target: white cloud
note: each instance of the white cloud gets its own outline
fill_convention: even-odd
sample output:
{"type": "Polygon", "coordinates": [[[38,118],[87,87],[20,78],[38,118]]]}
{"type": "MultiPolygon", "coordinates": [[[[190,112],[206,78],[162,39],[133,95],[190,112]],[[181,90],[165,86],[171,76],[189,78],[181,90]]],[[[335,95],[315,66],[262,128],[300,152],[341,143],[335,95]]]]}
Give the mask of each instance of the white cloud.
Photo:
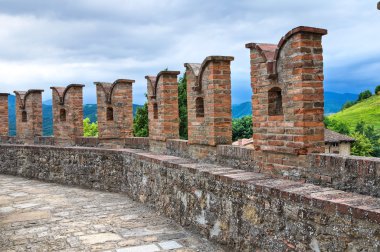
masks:
{"type": "MultiPolygon", "coordinates": [[[[49,87],[53,84],[65,85],[72,83],[86,83],[85,95],[87,101],[94,102],[95,94],[92,81],[113,81],[119,78],[137,79],[134,88],[134,103],[142,103],[145,99],[143,95],[146,91],[145,75],[154,74],[167,67],[171,69],[184,71],[183,62],[201,62],[206,56],[215,54],[235,56],[235,60],[232,64],[233,98],[234,102],[241,102],[250,99],[249,61],[248,50],[243,47],[248,42],[267,42],[276,43],[289,29],[301,25],[315,26],[328,29],[329,33],[324,39],[326,79],[325,88],[329,90],[347,92],[345,85],[360,82],[368,89],[380,82],[376,60],[380,60],[380,12],[376,8],[376,1],[348,0],[336,0],[306,1],[300,0],[278,1],[273,0],[261,1],[242,0],[238,1],[216,0],[205,1],[197,0],[168,0],[154,1],[110,0],[106,1],[94,0],[37,0],[33,1],[21,0],[0,2],[0,21],[2,25],[0,32],[0,80],[2,84],[0,92],[36,88],[45,88],[44,98],[49,99],[51,94],[49,87]]],[[[359,92],[364,86],[351,86],[350,92],[359,92]]]]}

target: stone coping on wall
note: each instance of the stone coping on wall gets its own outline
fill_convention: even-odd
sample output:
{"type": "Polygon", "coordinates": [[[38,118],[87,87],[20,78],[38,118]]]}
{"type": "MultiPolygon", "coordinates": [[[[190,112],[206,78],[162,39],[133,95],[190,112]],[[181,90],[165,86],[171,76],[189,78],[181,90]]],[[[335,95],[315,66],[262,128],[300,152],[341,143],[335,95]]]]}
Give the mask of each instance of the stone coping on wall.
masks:
{"type": "Polygon", "coordinates": [[[376,224],[380,224],[380,200],[379,198],[352,193],[302,182],[273,178],[268,175],[217,165],[200,163],[196,163],[189,159],[155,153],[137,149],[113,149],[78,147],[66,147],[44,146],[27,145],[5,144],[0,144],[0,150],[5,148],[22,149],[26,149],[66,151],[73,151],[84,152],[89,151],[93,153],[106,154],[112,154],[117,153],[129,155],[139,159],[162,165],[168,169],[178,169],[194,174],[199,173],[212,179],[223,183],[252,188],[257,192],[263,193],[269,196],[283,199],[322,209],[327,213],[332,214],[340,214],[347,215],[354,219],[363,219],[376,224]]]}

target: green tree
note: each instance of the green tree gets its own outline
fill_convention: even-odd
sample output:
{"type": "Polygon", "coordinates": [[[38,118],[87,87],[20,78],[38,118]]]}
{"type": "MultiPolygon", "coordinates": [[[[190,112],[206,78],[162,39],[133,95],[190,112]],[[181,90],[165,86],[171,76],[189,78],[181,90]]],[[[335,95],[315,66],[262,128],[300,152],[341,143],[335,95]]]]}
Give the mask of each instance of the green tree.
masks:
{"type": "Polygon", "coordinates": [[[380,85],[378,85],[375,89],[375,95],[380,95],[380,85]]]}
{"type": "Polygon", "coordinates": [[[137,108],[136,114],[134,118],[133,124],[133,128],[134,136],[139,137],[148,137],[149,135],[149,130],[148,121],[149,123],[148,116],[148,105],[146,101],[145,104],[141,107],[137,108]]]}
{"type": "Polygon", "coordinates": [[[98,135],[98,122],[93,122],[92,124],[90,120],[88,117],[83,120],[83,124],[84,136],[87,137],[97,137],[98,135]]]}
{"type": "Polygon", "coordinates": [[[376,131],[373,125],[366,125],[364,121],[359,121],[361,122],[358,122],[355,128],[355,132],[365,136],[371,143],[373,147],[373,150],[372,155],[376,157],[380,157],[380,143],[379,145],[380,136],[376,131]]]}
{"type": "MultiPolygon", "coordinates": [[[[334,120],[330,120],[329,118],[328,123],[329,125],[326,127],[329,129],[342,134],[348,135],[350,132],[350,130],[347,124],[341,121],[334,120]]],[[[326,124],[326,119],[325,122],[326,124]]]]}
{"type": "Polygon", "coordinates": [[[358,101],[359,102],[369,98],[373,95],[372,94],[370,90],[366,90],[364,91],[359,94],[358,101]]]}
{"type": "Polygon", "coordinates": [[[244,116],[244,117],[232,120],[232,133],[233,141],[244,138],[252,138],[253,133],[252,124],[252,116],[244,116]]]}
{"type": "Polygon", "coordinates": [[[187,104],[187,82],[185,74],[179,79],[178,88],[178,96],[179,116],[179,134],[181,139],[188,139],[188,125],[187,104]]]}
{"type": "Polygon", "coordinates": [[[342,107],[341,111],[342,110],[343,110],[353,106],[354,104],[355,106],[355,102],[351,101],[346,101],[342,107]]]}
{"type": "Polygon", "coordinates": [[[370,140],[365,136],[357,132],[354,132],[351,136],[356,140],[353,144],[351,148],[351,153],[352,155],[361,156],[372,156],[374,149],[374,147],[370,140]]]}

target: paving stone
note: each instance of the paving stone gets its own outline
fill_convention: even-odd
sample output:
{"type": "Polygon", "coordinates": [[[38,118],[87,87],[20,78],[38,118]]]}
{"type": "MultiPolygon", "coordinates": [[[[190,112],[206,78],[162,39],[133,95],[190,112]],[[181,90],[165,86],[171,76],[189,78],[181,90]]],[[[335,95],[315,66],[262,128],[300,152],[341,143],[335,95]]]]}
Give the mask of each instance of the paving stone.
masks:
{"type": "Polygon", "coordinates": [[[99,234],[95,234],[83,236],[80,236],[79,239],[85,244],[93,244],[102,243],[110,241],[118,241],[122,239],[119,235],[111,233],[101,233],[99,234]]]}
{"type": "Polygon", "coordinates": [[[131,252],[136,251],[148,252],[153,251],[161,251],[159,244],[166,248],[174,248],[175,243],[170,242],[179,238],[183,251],[207,251],[211,252],[222,251],[219,247],[182,228],[171,220],[162,216],[151,209],[134,201],[122,194],[101,192],[62,186],[56,184],[39,182],[22,178],[0,175],[0,252],[7,251],[123,251],[131,252]]]}
{"type": "Polygon", "coordinates": [[[165,250],[178,249],[183,247],[182,245],[175,241],[167,241],[165,242],[161,242],[158,244],[161,248],[165,250]]]}
{"type": "Polygon", "coordinates": [[[158,247],[158,246],[154,244],[149,244],[151,245],[145,245],[132,247],[119,249],[115,250],[118,252],[154,252],[162,250],[158,247]]]}
{"type": "Polygon", "coordinates": [[[1,223],[5,224],[6,223],[19,222],[36,220],[47,219],[50,217],[50,213],[47,211],[31,211],[33,212],[16,213],[5,216],[0,222],[1,223]]]}

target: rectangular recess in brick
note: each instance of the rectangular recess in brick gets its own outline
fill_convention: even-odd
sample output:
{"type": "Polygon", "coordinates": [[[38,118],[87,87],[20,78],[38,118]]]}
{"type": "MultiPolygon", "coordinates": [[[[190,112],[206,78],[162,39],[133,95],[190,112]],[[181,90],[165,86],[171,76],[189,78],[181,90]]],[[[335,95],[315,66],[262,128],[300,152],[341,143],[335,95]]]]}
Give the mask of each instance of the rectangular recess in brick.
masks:
{"type": "Polygon", "coordinates": [[[18,138],[23,139],[27,141],[34,141],[34,137],[38,136],[42,136],[42,93],[44,90],[35,89],[31,89],[27,91],[14,91],[16,98],[16,133],[18,138]]]}
{"type": "Polygon", "coordinates": [[[9,132],[9,121],[8,102],[8,98],[9,94],[7,93],[0,93],[0,136],[8,136],[9,132]]]}
{"type": "Polygon", "coordinates": [[[133,136],[133,112],[132,89],[132,84],[136,81],[125,79],[119,79],[113,83],[95,82],[97,95],[97,104],[98,122],[99,138],[103,139],[116,138],[125,138],[133,136]]]}
{"type": "Polygon", "coordinates": [[[231,101],[231,74],[230,65],[234,58],[229,56],[209,56],[204,60],[202,64],[190,63],[185,64],[186,69],[187,89],[188,119],[188,138],[189,144],[199,144],[215,146],[222,144],[232,144],[232,124],[231,101]]]}
{"type": "Polygon", "coordinates": [[[147,81],[148,101],[149,132],[149,138],[153,140],[164,141],[168,139],[179,139],[179,122],[178,99],[178,84],[177,77],[180,72],[178,71],[162,71],[156,76],[146,76],[147,81]]]}
{"type": "Polygon", "coordinates": [[[52,91],[53,117],[54,131],[54,135],[56,139],[61,140],[68,140],[74,142],[76,137],[83,137],[83,89],[84,85],[80,84],[71,84],[66,87],[51,87],[52,91]]]}
{"type": "Polygon", "coordinates": [[[322,153],[324,149],[324,129],[323,118],[324,110],[323,81],[324,77],[323,72],[322,36],[328,33],[323,29],[308,27],[297,27],[286,34],[277,45],[271,44],[250,43],[245,46],[250,49],[251,69],[251,85],[253,93],[252,99],[253,113],[253,135],[254,147],[257,152],[267,152],[257,155],[263,167],[285,169],[289,168],[289,163],[297,167],[299,159],[290,157],[312,153],[322,153]]]}

